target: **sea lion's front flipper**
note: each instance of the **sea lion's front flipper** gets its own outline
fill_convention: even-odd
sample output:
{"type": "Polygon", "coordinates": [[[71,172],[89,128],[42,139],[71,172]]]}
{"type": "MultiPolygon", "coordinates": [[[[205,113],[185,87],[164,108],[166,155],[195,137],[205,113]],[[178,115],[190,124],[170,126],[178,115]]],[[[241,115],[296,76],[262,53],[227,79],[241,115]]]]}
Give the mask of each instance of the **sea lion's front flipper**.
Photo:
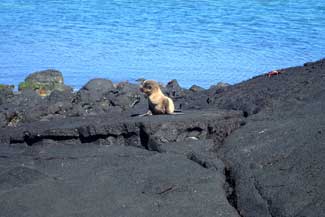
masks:
{"type": "Polygon", "coordinates": [[[152,113],[149,109],[146,113],[138,115],[136,115],[134,116],[141,117],[148,116],[152,115],[152,113]]]}

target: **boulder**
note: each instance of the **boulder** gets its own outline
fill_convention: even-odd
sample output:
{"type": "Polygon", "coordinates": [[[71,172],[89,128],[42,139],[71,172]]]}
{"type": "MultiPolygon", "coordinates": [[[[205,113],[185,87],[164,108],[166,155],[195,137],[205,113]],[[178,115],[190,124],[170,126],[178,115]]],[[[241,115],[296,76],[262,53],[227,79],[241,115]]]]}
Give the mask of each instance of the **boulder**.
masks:
{"type": "Polygon", "coordinates": [[[197,85],[192,85],[189,89],[190,91],[195,92],[201,91],[205,90],[205,89],[197,85]]]}
{"type": "Polygon", "coordinates": [[[117,89],[113,92],[110,92],[106,94],[104,98],[109,100],[109,101],[113,107],[119,107],[123,111],[131,110],[136,113],[138,112],[143,113],[147,111],[148,105],[147,101],[144,97],[143,93],[139,90],[139,86],[140,85],[127,82],[121,82],[115,85],[117,89]]]}
{"type": "Polygon", "coordinates": [[[90,92],[93,94],[95,94],[97,92],[98,94],[102,94],[106,92],[108,92],[114,89],[114,86],[111,80],[99,78],[98,78],[88,81],[82,88],[82,90],[85,90],[90,92]]]}
{"type": "Polygon", "coordinates": [[[71,102],[73,99],[75,95],[74,93],[70,92],[64,92],[56,90],[54,90],[54,92],[53,90],[47,99],[50,104],[56,103],[59,102],[71,102]]]}
{"type": "Polygon", "coordinates": [[[51,92],[55,90],[64,91],[72,91],[72,88],[65,85],[64,84],[62,73],[57,70],[49,69],[47,70],[41,71],[30,74],[24,81],[19,84],[18,90],[21,91],[25,89],[30,89],[35,90],[42,96],[48,96],[51,92]]]}
{"type": "Polygon", "coordinates": [[[41,71],[30,74],[25,80],[27,82],[36,82],[46,84],[63,84],[64,82],[62,74],[60,71],[51,69],[46,70],[42,71],[41,71]]]}
{"type": "Polygon", "coordinates": [[[6,85],[0,84],[0,105],[8,101],[8,99],[12,97],[13,95],[13,93],[14,85],[6,85]]]}
{"type": "Polygon", "coordinates": [[[143,78],[138,78],[137,80],[136,78],[136,82],[140,83],[138,84],[143,84],[143,82],[147,79],[143,78]]]}
{"type": "Polygon", "coordinates": [[[17,105],[17,109],[22,108],[20,109],[24,109],[23,106],[26,108],[30,106],[36,106],[40,104],[41,104],[42,98],[38,93],[33,90],[28,88],[29,89],[24,89],[19,93],[17,94],[12,102],[13,104],[17,105]]]}
{"type": "Polygon", "coordinates": [[[138,85],[127,82],[121,82],[103,91],[89,91],[87,87],[87,89],[83,88],[79,91],[77,93],[73,100],[73,105],[77,108],[78,112],[81,116],[95,115],[107,113],[111,112],[115,113],[116,112],[129,111],[131,110],[135,113],[143,113],[147,111],[148,105],[147,101],[144,96],[140,91],[138,85]]]}
{"type": "Polygon", "coordinates": [[[167,95],[172,98],[177,98],[184,97],[185,95],[184,90],[181,88],[176,79],[172,79],[174,80],[169,81],[167,85],[166,86],[165,90],[167,95]]]}
{"type": "Polygon", "coordinates": [[[110,80],[106,79],[96,78],[98,79],[93,79],[88,82],[77,92],[78,102],[90,103],[91,102],[96,102],[100,101],[103,96],[107,93],[114,90],[115,89],[113,84],[110,80]]]}
{"type": "Polygon", "coordinates": [[[209,89],[217,89],[224,88],[230,86],[230,84],[222,82],[218,82],[216,85],[212,85],[209,89]]]}
{"type": "Polygon", "coordinates": [[[107,79],[97,78],[89,81],[77,92],[72,101],[76,111],[78,111],[78,114],[82,116],[93,115],[104,113],[108,111],[109,107],[111,107],[110,103],[104,96],[110,92],[115,90],[113,83],[107,79]]]}

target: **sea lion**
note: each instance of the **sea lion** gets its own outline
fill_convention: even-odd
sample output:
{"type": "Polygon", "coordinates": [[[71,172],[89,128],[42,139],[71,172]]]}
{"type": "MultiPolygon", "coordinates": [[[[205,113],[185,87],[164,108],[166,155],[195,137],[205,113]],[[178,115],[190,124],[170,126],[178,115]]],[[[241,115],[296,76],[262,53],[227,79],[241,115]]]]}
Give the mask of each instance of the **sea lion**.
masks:
{"type": "Polygon", "coordinates": [[[138,116],[154,115],[163,114],[171,114],[169,115],[178,114],[184,114],[182,113],[175,113],[175,108],[174,103],[172,99],[164,95],[161,90],[159,85],[156,81],[152,80],[145,80],[141,86],[140,84],[140,91],[144,93],[148,98],[149,109],[147,113],[138,116]]]}

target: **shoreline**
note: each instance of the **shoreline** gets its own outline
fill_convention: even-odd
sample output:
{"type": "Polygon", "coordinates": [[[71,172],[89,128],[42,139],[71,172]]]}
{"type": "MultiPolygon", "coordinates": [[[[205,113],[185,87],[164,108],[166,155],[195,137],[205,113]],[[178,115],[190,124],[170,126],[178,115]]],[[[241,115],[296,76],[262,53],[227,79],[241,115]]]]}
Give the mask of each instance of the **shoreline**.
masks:
{"type": "MultiPolygon", "coordinates": [[[[99,76],[94,76],[96,77],[90,78],[87,82],[87,80],[82,85],[79,81],[79,85],[74,85],[69,83],[65,83],[69,86],[76,92],[82,88],[88,81],[95,79],[105,79],[110,80],[115,84],[116,84],[124,82],[129,82],[132,84],[137,84],[136,80],[142,77],[137,78],[125,79],[120,80],[112,79],[108,76],[103,77],[99,76]],[[74,87],[77,86],[79,87],[74,87]]],[[[205,89],[207,89],[211,88],[211,86],[215,85],[218,83],[226,83],[232,85],[240,84],[241,83],[251,79],[265,74],[269,72],[268,70],[259,74],[256,74],[252,76],[242,80],[235,82],[229,82],[222,80],[220,80],[214,83],[212,81],[208,86],[200,85],[194,82],[190,84],[188,83],[190,82],[184,82],[189,84],[187,85],[179,85],[183,87],[181,88],[189,89],[191,86],[196,85],[200,86],[205,89]]],[[[17,91],[18,89],[19,83],[23,82],[23,80],[18,81],[20,82],[14,84],[12,83],[4,82],[0,82],[0,86],[14,86],[14,90],[17,91]]],[[[63,72],[62,74],[61,69],[51,68],[47,68],[49,69],[44,68],[44,69],[37,71],[32,72],[26,75],[26,77],[29,77],[27,76],[36,72],[51,70],[56,70],[61,72],[63,77],[65,77],[63,72]]],[[[290,66],[277,69],[273,69],[271,70],[270,71],[275,70],[286,70],[284,69],[295,67],[302,66],[307,63],[309,63],[310,62],[305,62],[305,63],[294,65],[296,66],[290,66]]],[[[168,82],[169,81],[163,82],[161,80],[157,80],[158,82],[167,84],[168,82]]],[[[309,61],[312,62],[316,62],[323,59],[322,57],[321,59],[313,61],[309,61]]],[[[169,79],[180,81],[177,79],[172,77],[169,79]]]]}
{"type": "MultiPolygon", "coordinates": [[[[284,70],[305,65],[313,62],[317,62],[321,60],[323,60],[323,57],[322,59],[314,61],[309,62],[305,62],[304,64],[284,68],[276,69],[270,71],[255,75],[249,78],[243,80],[236,83],[225,83],[224,81],[220,81],[216,83],[211,83],[209,87],[205,87],[199,86],[200,85],[194,83],[190,85],[187,86],[189,87],[184,87],[180,85],[183,89],[189,89],[193,86],[198,86],[206,90],[207,90],[214,86],[219,84],[236,85],[250,80],[258,77],[266,75],[266,74],[275,70],[278,71],[284,70]]],[[[68,87],[72,88],[73,92],[77,92],[81,89],[90,81],[96,79],[103,79],[112,81],[114,85],[117,85],[121,83],[139,84],[140,83],[136,80],[143,79],[142,77],[138,78],[121,80],[119,81],[113,81],[115,80],[108,78],[110,77],[94,77],[84,83],[83,85],[78,85],[81,87],[74,87],[74,85],[66,84],[68,87]]],[[[0,88],[9,87],[15,92],[19,92],[18,88],[20,83],[21,83],[25,82],[23,80],[19,81],[17,85],[15,84],[9,83],[3,82],[5,83],[0,83],[0,88]]],[[[64,78],[64,73],[63,73],[58,69],[52,68],[48,68],[50,69],[46,69],[38,71],[33,72],[27,75],[26,78],[30,75],[35,73],[47,71],[57,71],[61,73],[62,78],[64,78]]],[[[165,86],[170,82],[178,79],[172,78],[167,82],[165,84],[158,80],[158,81],[161,85],[165,86]]]]}

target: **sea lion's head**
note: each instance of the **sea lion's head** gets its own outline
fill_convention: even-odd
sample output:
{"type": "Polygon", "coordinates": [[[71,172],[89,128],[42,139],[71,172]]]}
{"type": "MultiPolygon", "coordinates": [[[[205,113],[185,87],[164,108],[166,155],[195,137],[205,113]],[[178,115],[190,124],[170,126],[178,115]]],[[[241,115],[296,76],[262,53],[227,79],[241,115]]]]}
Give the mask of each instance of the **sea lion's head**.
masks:
{"type": "Polygon", "coordinates": [[[152,80],[145,80],[141,86],[140,84],[140,91],[147,95],[148,96],[152,95],[151,94],[156,92],[160,90],[160,86],[159,85],[156,81],[152,80]]]}

